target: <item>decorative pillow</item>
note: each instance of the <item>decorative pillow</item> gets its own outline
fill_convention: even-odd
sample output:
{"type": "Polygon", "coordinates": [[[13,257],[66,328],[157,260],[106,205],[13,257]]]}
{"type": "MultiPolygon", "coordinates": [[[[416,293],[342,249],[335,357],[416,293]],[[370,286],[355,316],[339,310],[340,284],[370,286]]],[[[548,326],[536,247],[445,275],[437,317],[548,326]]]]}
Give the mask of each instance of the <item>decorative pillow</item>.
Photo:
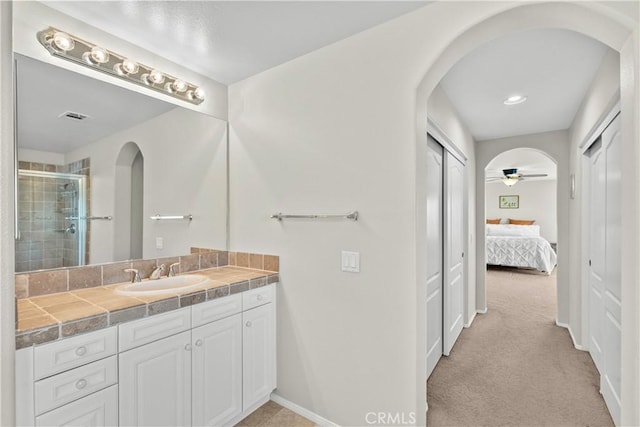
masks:
{"type": "Polygon", "coordinates": [[[509,224],[516,225],[533,225],[535,224],[535,220],[518,220],[509,218],[509,224]]]}
{"type": "Polygon", "coordinates": [[[499,218],[497,219],[486,219],[486,224],[499,224],[501,223],[501,219],[499,218]]]}

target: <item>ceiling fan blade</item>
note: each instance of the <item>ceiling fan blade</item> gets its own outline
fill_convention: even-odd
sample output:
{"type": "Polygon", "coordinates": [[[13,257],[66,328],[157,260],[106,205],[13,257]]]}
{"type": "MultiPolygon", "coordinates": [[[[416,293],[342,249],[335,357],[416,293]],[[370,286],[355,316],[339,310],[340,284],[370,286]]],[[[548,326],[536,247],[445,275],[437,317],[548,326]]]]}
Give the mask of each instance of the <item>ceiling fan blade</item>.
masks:
{"type": "Polygon", "coordinates": [[[502,180],[504,178],[502,177],[487,177],[485,180],[486,182],[502,180]]]}
{"type": "Polygon", "coordinates": [[[548,176],[548,174],[522,174],[521,177],[544,177],[548,176]]]}

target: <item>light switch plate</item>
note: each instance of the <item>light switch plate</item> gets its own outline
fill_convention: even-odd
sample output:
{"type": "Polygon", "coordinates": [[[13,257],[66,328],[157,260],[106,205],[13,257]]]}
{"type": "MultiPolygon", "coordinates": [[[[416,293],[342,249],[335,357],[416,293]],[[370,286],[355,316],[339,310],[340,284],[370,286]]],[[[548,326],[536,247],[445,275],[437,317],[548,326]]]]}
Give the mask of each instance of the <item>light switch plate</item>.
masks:
{"type": "Polygon", "coordinates": [[[156,237],[156,249],[163,249],[164,245],[164,241],[162,237],[156,237]]]}
{"type": "Polygon", "coordinates": [[[341,262],[342,271],[360,273],[360,252],[342,251],[342,264],[341,262]]]}

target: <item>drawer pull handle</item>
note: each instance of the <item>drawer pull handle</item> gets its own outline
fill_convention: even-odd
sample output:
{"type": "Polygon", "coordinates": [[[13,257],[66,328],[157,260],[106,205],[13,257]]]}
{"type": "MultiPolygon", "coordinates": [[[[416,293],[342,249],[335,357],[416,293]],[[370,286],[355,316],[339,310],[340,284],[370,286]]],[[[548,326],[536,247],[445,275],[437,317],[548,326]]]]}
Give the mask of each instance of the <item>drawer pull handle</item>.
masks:
{"type": "Polygon", "coordinates": [[[85,379],[81,379],[77,381],[75,385],[77,389],[82,390],[80,389],[84,389],[87,385],[87,381],[85,379]]]}
{"type": "Polygon", "coordinates": [[[264,297],[262,296],[264,295],[257,295],[257,299],[258,301],[262,301],[264,297]]]}
{"type": "Polygon", "coordinates": [[[187,351],[191,351],[192,349],[192,345],[190,344],[186,344],[185,346],[185,350],[187,351]]]}
{"type": "Polygon", "coordinates": [[[251,327],[252,326],[252,322],[251,321],[247,321],[246,324],[247,327],[251,327]]]}
{"type": "Polygon", "coordinates": [[[87,350],[85,346],[81,346],[77,348],[75,352],[77,356],[84,356],[87,352],[87,350]]]}
{"type": "Polygon", "coordinates": [[[203,343],[202,339],[198,339],[197,341],[196,339],[195,345],[199,347],[203,345],[203,343]]]}

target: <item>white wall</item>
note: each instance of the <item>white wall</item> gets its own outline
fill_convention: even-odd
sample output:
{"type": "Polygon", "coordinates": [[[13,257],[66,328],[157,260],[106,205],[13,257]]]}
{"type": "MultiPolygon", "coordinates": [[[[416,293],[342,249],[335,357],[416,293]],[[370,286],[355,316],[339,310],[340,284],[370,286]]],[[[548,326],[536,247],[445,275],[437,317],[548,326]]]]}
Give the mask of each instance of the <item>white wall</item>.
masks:
{"type": "Polygon", "coordinates": [[[583,225],[587,223],[586,218],[582,218],[583,193],[586,189],[583,180],[583,148],[596,129],[619,100],[620,96],[620,56],[618,52],[610,50],[606,54],[600,67],[590,87],[585,96],[569,130],[570,140],[570,173],[575,175],[576,188],[575,199],[570,200],[569,208],[571,217],[570,232],[575,238],[574,249],[570,254],[571,281],[570,286],[571,301],[569,326],[577,345],[582,345],[588,349],[588,329],[583,327],[583,319],[587,319],[588,295],[584,292],[583,281],[587,277],[584,273],[589,255],[581,248],[588,243],[582,239],[583,225]]]}
{"type": "Polygon", "coordinates": [[[21,161],[50,164],[57,165],[61,165],[65,164],[64,154],[59,153],[55,153],[38,150],[27,149],[23,148],[18,148],[18,160],[21,161]]]}
{"type": "MultiPolygon", "coordinates": [[[[191,246],[201,247],[226,248],[226,122],[207,115],[180,108],[175,109],[133,127],[66,154],[66,163],[89,157],[91,161],[91,214],[97,216],[114,215],[115,198],[122,195],[115,186],[116,162],[121,149],[127,142],[136,142],[144,157],[144,219],[143,258],[150,258],[188,254],[191,246]],[[193,221],[153,221],[148,217],[155,214],[170,215],[193,214],[193,221]],[[164,249],[156,249],[155,237],[164,238],[164,249]]],[[[112,262],[115,241],[120,238],[114,231],[118,218],[116,214],[113,221],[93,221],[91,225],[91,263],[112,262]]]]}
{"type": "Polygon", "coordinates": [[[557,203],[556,190],[557,182],[553,180],[545,180],[527,181],[523,180],[511,187],[504,185],[501,181],[486,183],[485,194],[485,206],[486,218],[492,219],[499,218],[526,219],[534,219],[540,227],[541,236],[553,243],[557,243],[557,203]],[[519,209],[499,209],[499,195],[519,195],[519,209]]]}

